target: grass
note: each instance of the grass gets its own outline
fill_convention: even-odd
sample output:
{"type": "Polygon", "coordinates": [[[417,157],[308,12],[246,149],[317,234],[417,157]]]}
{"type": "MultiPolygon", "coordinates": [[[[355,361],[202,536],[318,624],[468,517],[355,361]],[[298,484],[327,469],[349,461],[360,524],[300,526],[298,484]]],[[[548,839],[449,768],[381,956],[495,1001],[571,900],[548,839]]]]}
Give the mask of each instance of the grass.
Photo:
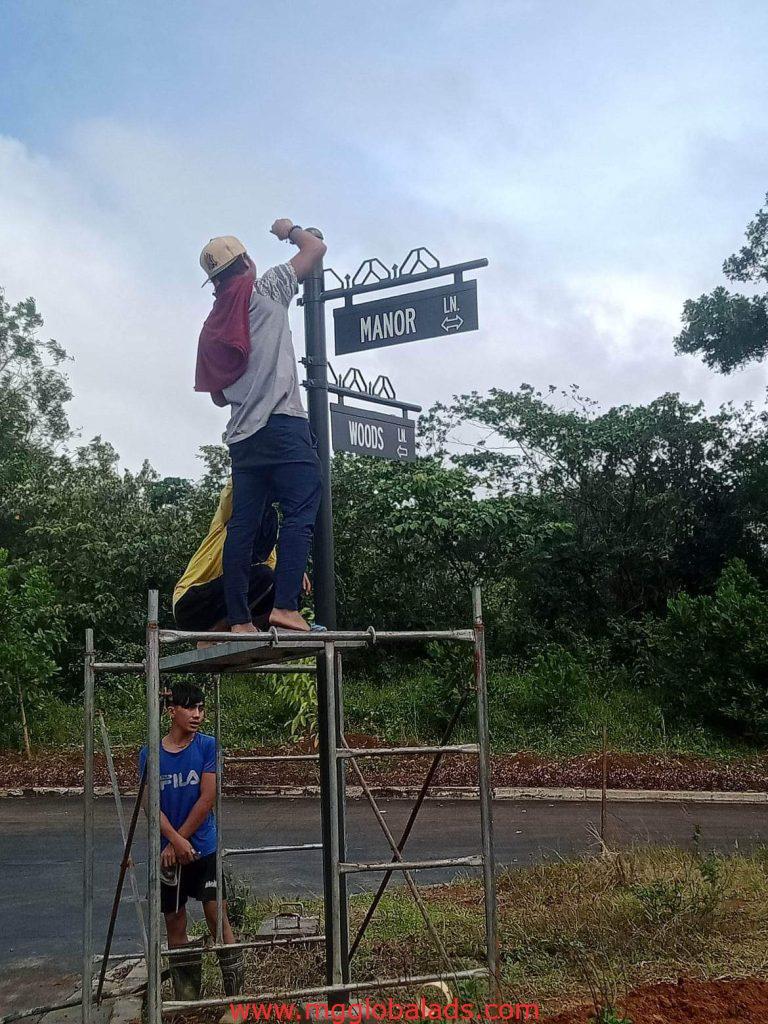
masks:
{"type": "MultiPolygon", "coordinates": [[[[602,722],[608,725],[611,748],[619,752],[670,754],[684,753],[724,760],[751,756],[761,751],[756,745],[696,725],[670,727],[649,693],[630,686],[620,677],[608,684],[601,677],[551,664],[523,673],[500,661],[489,664],[489,705],[493,751],[527,750],[551,756],[577,755],[597,750],[602,722]]],[[[345,715],[348,731],[375,734],[395,744],[436,741],[456,705],[456,687],[443,681],[453,676],[454,670],[426,660],[414,663],[385,662],[374,672],[363,665],[351,665],[345,677],[345,715]]],[[[291,740],[289,724],[296,710],[276,692],[275,683],[262,677],[232,676],[224,679],[224,742],[229,748],[280,744],[291,740]]],[[[114,746],[139,746],[144,740],[144,681],[131,677],[98,677],[97,701],[106,714],[114,746]]],[[[51,699],[28,711],[34,746],[51,749],[79,745],[82,719],[81,702],[51,699]]],[[[0,719],[0,746],[19,746],[20,738],[15,706],[7,706],[8,719],[0,719]]],[[[456,740],[474,740],[474,723],[468,711],[456,740]]]]}
{"type": "MultiPolygon", "coordinates": [[[[688,977],[743,977],[766,974],[768,970],[768,851],[762,850],[751,856],[701,856],[667,848],[643,849],[625,853],[501,872],[498,883],[501,982],[504,998],[509,1002],[538,1003],[548,1013],[581,1001],[593,1004],[599,1020],[611,1021],[607,1008],[613,1007],[615,1020],[621,1020],[622,998],[630,989],[644,983],[688,977]]],[[[383,900],[352,964],[355,979],[434,972],[440,962],[411,898],[405,889],[390,889],[383,900]]],[[[422,889],[431,917],[456,969],[480,965],[484,941],[481,882],[468,879],[422,889]]],[[[309,986],[323,978],[322,949],[248,953],[247,990],[253,992],[309,986]]],[[[277,901],[246,901],[242,928],[248,935],[276,911],[277,901]]],[[[353,934],[371,900],[369,895],[355,895],[350,900],[351,929],[353,934]]],[[[478,982],[462,982],[459,1000],[484,1001],[484,987],[478,982]]],[[[206,993],[219,994],[219,981],[213,958],[206,958],[206,993]]],[[[434,993],[403,989],[399,999],[436,998],[434,993]]],[[[321,914],[320,904],[311,904],[305,912],[321,914]]]]}

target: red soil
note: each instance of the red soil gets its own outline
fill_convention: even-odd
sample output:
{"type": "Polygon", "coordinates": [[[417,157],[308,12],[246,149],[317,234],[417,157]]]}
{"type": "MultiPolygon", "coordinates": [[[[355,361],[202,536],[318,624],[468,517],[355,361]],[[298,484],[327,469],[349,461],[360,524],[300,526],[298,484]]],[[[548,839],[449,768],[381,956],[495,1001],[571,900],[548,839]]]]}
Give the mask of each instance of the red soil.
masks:
{"type": "MultiPolygon", "coordinates": [[[[728,763],[686,756],[668,757],[610,753],[609,758],[609,787],[616,789],[647,789],[725,791],[768,791],[768,756],[728,763]]],[[[600,787],[600,753],[567,758],[552,758],[524,752],[494,755],[492,759],[492,784],[498,787],[600,787]]],[[[36,753],[30,761],[17,751],[0,752],[0,788],[30,788],[34,786],[81,786],[83,778],[82,753],[75,750],[36,753]]],[[[260,763],[228,766],[226,784],[240,786],[309,785],[318,784],[317,767],[308,762],[284,763],[260,763]]],[[[373,786],[420,785],[430,758],[366,759],[364,766],[366,777],[373,786]]],[[[475,757],[445,757],[434,780],[437,786],[476,785],[475,757]]],[[[137,786],[136,753],[117,752],[114,759],[122,788],[133,790],[137,786]]],[[[352,747],[372,747],[385,745],[379,738],[361,734],[349,734],[346,739],[352,747]]],[[[299,747],[227,751],[233,754],[265,754],[299,752],[299,747]]],[[[109,785],[103,755],[96,755],[96,785],[109,785]]]]}
{"type": "MultiPolygon", "coordinates": [[[[680,978],[677,983],[668,983],[644,986],[633,991],[622,1002],[617,1017],[620,1021],[623,1015],[634,1024],[736,1024],[766,1024],[768,1020],[768,981],[751,978],[738,980],[705,982],[680,978]]],[[[586,1005],[546,1019],[548,1024],[586,1024],[594,1018],[594,1007],[586,1005]]]]}

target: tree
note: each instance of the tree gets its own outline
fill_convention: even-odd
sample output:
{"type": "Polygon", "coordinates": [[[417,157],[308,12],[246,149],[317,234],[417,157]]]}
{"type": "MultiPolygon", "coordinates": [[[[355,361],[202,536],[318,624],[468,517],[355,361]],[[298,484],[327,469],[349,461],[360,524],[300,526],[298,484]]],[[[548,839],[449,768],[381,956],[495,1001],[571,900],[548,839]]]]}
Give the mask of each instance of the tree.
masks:
{"type": "Polygon", "coordinates": [[[461,467],[445,467],[438,458],[424,458],[410,464],[343,455],[334,458],[333,471],[337,587],[341,620],[350,627],[377,622],[391,628],[447,628],[468,620],[470,613],[470,590],[473,583],[483,582],[490,602],[492,591],[502,590],[507,596],[540,531],[517,500],[502,496],[476,496],[471,476],[461,467]]]}
{"type": "Polygon", "coordinates": [[[36,309],[35,300],[29,297],[12,307],[6,300],[4,292],[0,287],[0,433],[7,441],[11,438],[46,447],[69,438],[71,433],[64,405],[73,397],[60,367],[67,357],[65,350],[54,340],[42,341],[36,336],[44,321],[36,309]]]}
{"type": "Polygon", "coordinates": [[[189,488],[165,487],[148,463],[137,473],[118,470],[115,449],[98,437],[71,456],[62,456],[18,494],[20,502],[35,508],[35,519],[27,528],[18,554],[27,561],[45,567],[63,611],[62,671],[71,692],[79,687],[84,628],[91,627],[95,630],[99,650],[113,660],[138,660],[145,627],[147,589],[157,586],[162,596],[161,612],[166,622],[170,614],[170,603],[174,584],[207,528],[212,509],[203,507],[189,488]]]}
{"type": "Polygon", "coordinates": [[[44,569],[40,567],[27,567],[9,562],[7,551],[0,549],[0,692],[4,693],[6,707],[18,706],[24,744],[28,757],[31,750],[26,716],[27,708],[37,706],[46,691],[46,686],[58,671],[54,656],[60,636],[59,629],[59,611],[52,586],[44,569]]]}
{"type": "MultiPolygon", "coordinates": [[[[700,354],[709,367],[727,374],[753,360],[764,358],[768,349],[768,294],[749,296],[730,292],[720,285],[710,294],[687,300],[684,305],[682,318],[685,326],[675,341],[676,350],[681,353],[700,354]]],[[[746,230],[747,244],[723,263],[723,271],[729,281],[762,285],[768,284],[768,194],[765,203],[746,230]]]]}
{"type": "Polygon", "coordinates": [[[65,407],[72,395],[61,367],[67,357],[64,349],[53,340],[43,341],[37,337],[43,322],[31,297],[11,307],[0,288],[0,453],[0,545],[14,552],[34,514],[34,509],[19,504],[18,491],[51,465],[56,448],[71,437],[65,407]]]}
{"type": "Polygon", "coordinates": [[[545,630],[552,639],[566,640],[578,633],[602,637],[612,619],[664,613],[668,597],[685,588],[697,593],[713,587],[726,561],[739,556],[762,573],[767,510],[761,488],[768,459],[768,428],[764,414],[725,407],[713,416],[706,415],[701,404],[684,403],[675,395],[664,395],[645,406],[620,406],[603,412],[576,390],[545,395],[525,385],[516,391],[492,390],[485,396],[470,393],[433,409],[423,425],[427,446],[464,470],[479,493],[517,499],[518,514],[538,525],[538,540],[517,563],[513,587],[517,614],[532,636],[545,630]],[[478,441],[458,448],[450,441],[471,430],[478,441]]]}

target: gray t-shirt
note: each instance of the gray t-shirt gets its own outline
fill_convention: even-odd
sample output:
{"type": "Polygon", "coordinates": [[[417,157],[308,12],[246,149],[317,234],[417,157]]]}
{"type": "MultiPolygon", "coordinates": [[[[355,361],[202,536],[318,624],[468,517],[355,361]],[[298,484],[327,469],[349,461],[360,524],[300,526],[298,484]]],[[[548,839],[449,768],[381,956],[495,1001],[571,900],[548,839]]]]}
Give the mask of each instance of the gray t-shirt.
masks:
{"type": "Polygon", "coordinates": [[[287,263],[270,268],[255,282],[249,305],[249,318],[251,350],[245,372],[234,384],[224,389],[223,394],[231,409],[231,415],[223,436],[225,444],[232,444],[243,440],[260,430],[273,413],[307,418],[302,403],[296,361],[288,319],[288,306],[298,290],[298,281],[292,264],[287,263]]]}

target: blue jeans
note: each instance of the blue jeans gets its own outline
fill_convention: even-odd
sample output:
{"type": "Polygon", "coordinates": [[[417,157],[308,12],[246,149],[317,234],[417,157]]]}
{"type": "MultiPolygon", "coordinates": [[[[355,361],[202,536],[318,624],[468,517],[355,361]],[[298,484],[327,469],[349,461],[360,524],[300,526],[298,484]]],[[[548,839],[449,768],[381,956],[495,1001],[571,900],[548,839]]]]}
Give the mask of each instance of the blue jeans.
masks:
{"type": "Polygon", "coordinates": [[[252,622],[248,601],[248,586],[253,545],[268,503],[278,501],[282,512],[275,577],[274,608],[297,610],[322,490],[320,464],[306,419],[278,414],[271,416],[266,425],[254,435],[230,446],[233,484],[233,505],[223,552],[224,589],[228,623],[232,625],[252,622]]]}

